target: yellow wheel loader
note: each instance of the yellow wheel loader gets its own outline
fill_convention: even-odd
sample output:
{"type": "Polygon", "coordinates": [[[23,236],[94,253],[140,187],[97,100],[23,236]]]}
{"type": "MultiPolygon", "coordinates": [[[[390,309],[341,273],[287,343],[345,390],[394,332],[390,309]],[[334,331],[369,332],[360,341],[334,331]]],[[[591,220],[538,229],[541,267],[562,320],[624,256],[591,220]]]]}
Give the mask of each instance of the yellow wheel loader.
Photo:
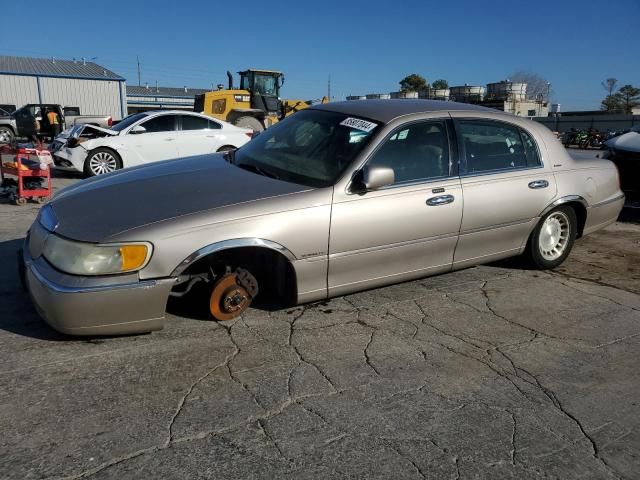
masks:
{"type": "MultiPolygon", "coordinates": [[[[280,100],[280,89],[284,82],[284,76],[282,72],[268,70],[248,69],[239,73],[240,77],[240,83],[239,88],[234,88],[232,74],[227,71],[228,81],[228,89],[224,89],[224,85],[218,85],[218,90],[204,93],[195,97],[194,110],[241,127],[249,128],[255,131],[261,131],[285,117],[311,105],[313,101],[295,100],[280,100]]],[[[322,103],[328,103],[328,98],[323,96],[322,103]]]]}

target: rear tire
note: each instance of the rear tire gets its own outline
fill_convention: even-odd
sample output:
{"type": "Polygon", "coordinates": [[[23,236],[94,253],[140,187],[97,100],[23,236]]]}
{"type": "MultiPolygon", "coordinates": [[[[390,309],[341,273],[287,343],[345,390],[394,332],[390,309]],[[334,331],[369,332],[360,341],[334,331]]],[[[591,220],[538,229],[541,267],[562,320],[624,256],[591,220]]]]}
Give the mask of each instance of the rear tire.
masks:
{"type": "Polygon", "coordinates": [[[85,161],[83,170],[85,177],[91,177],[108,173],[121,169],[123,167],[121,158],[116,152],[108,148],[97,148],[89,153],[85,161]]]}
{"type": "Polygon", "coordinates": [[[553,209],[542,217],[529,238],[526,254],[536,268],[541,269],[553,269],[563,263],[570,253],[577,234],[577,217],[573,208],[566,206],[560,206],[553,209]]]}
{"type": "Polygon", "coordinates": [[[14,133],[12,129],[8,127],[0,127],[0,144],[7,143],[12,143],[15,137],[14,133]]]}
{"type": "Polygon", "coordinates": [[[251,129],[256,132],[260,132],[264,131],[264,126],[257,118],[250,116],[240,116],[235,119],[232,123],[239,127],[251,129]]]}

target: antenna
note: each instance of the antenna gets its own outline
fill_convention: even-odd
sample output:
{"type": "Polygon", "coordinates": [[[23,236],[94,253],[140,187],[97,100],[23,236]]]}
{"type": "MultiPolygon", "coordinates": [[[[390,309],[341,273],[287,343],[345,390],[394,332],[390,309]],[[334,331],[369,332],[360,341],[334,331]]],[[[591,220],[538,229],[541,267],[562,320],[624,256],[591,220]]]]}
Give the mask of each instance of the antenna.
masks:
{"type": "Polygon", "coordinates": [[[329,73],[328,80],[328,98],[330,102],[331,100],[331,77],[329,73]]]}
{"type": "Polygon", "coordinates": [[[140,57],[136,56],[137,66],[138,85],[139,86],[141,86],[141,82],[140,67],[140,63],[139,58],[140,57]]]}

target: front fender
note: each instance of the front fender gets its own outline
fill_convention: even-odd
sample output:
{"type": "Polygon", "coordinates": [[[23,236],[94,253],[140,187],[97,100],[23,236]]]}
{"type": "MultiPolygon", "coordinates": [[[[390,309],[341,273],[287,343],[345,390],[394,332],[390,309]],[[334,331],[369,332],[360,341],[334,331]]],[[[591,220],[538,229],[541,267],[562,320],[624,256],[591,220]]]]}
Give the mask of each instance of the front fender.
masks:
{"type": "Polygon", "coordinates": [[[285,256],[291,262],[298,260],[293,253],[285,247],[275,242],[259,238],[237,238],[213,243],[199,249],[184,259],[173,271],[170,276],[177,277],[196,261],[210,254],[231,249],[245,247],[261,247],[273,250],[285,256]]]}

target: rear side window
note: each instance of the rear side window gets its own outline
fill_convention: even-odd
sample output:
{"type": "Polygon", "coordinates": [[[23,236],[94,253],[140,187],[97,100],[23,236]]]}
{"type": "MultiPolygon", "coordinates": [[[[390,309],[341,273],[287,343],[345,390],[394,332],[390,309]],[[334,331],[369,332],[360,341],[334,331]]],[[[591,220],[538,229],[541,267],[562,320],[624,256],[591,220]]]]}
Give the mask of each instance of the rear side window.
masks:
{"type": "Polygon", "coordinates": [[[486,120],[459,120],[456,125],[465,155],[461,166],[462,173],[468,174],[519,169],[539,166],[540,162],[536,145],[531,136],[517,127],[505,123],[486,120]]]}
{"type": "Polygon", "coordinates": [[[449,176],[449,158],[447,132],[443,121],[426,121],[415,123],[401,127],[388,137],[380,148],[369,161],[369,165],[388,167],[394,169],[395,183],[399,184],[445,177],[449,176]]]}
{"type": "Polygon", "coordinates": [[[189,115],[182,115],[182,131],[189,130],[202,130],[209,129],[209,123],[207,119],[195,116],[189,115]]]}
{"type": "Polygon", "coordinates": [[[220,129],[222,125],[212,120],[208,119],[191,115],[182,115],[182,130],[185,131],[203,130],[210,129],[220,129]]]}
{"type": "Polygon", "coordinates": [[[160,115],[140,124],[150,133],[153,132],[160,132],[175,131],[175,115],[160,115]]]}

